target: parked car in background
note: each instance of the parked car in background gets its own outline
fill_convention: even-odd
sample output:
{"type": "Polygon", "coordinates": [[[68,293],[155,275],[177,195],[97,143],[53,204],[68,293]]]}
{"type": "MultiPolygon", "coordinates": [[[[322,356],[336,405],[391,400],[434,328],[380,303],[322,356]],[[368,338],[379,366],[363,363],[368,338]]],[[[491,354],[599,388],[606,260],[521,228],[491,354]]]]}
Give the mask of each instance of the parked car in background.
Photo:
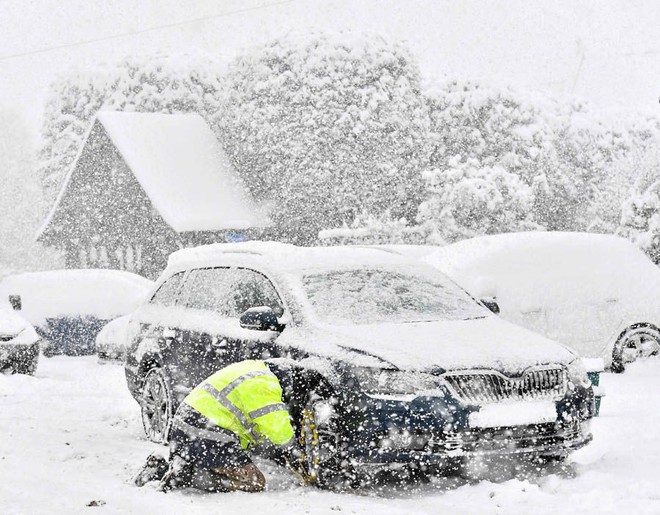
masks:
{"type": "Polygon", "coordinates": [[[0,372],[7,372],[34,375],[38,365],[40,346],[40,338],[33,327],[24,319],[16,313],[7,305],[0,304],[0,372]]]}
{"type": "Polygon", "coordinates": [[[503,318],[568,345],[585,357],[594,358],[602,357],[613,371],[622,371],[625,365],[641,356],[657,354],[660,346],[660,270],[630,241],[611,235],[557,232],[530,232],[495,235],[468,239],[438,249],[422,258],[458,282],[477,298],[495,297],[503,318]]]}
{"type": "Polygon", "coordinates": [[[154,283],[142,277],[125,271],[98,269],[82,270],[60,270],[24,273],[7,276],[0,282],[0,299],[7,300],[20,304],[20,314],[34,326],[38,334],[45,340],[44,355],[64,354],[71,355],[94,354],[96,335],[107,322],[135,310],[154,283]]]}
{"type": "Polygon", "coordinates": [[[230,363],[246,359],[270,359],[284,385],[285,399],[297,428],[307,467],[322,482],[357,469],[396,466],[446,467],[474,456],[495,455],[543,456],[560,459],[591,441],[589,421],[593,413],[593,392],[580,358],[566,347],[495,316],[444,275],[433,268],[388,251],[371,248],[333,247],[304,248],[281,244],[252,242],[212,245],[174,252],[148,301],[129,316],[129,345],[125,365],[128,388],[141,407],[146,434],[153,441],[166,441],[173,412],[186,394],[207,376],[230,363]]]}
{"type": "Polygon", "coordinates": [[[96,352],[100,359],[104,361],[114,361],[123,362],[126,356],[127,340],[127,333],[129,320],[129,316],[125,315],[108,322],[100,331],[96,337],[96,352]]]}

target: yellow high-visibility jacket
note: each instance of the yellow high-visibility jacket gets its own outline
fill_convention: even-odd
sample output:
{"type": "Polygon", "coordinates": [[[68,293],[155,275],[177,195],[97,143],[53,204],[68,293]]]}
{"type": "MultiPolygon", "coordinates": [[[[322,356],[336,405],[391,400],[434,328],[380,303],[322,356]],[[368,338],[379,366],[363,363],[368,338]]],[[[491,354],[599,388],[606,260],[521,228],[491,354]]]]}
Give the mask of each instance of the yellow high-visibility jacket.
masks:
{"type": "Polygon", "coordinates": [[[282,401],[282,390],[278,380],[263,361],[249,360],[232,364],[213,374],[192,390],[183,401],[218,426],[237,434],[244,449],[254,446],[265,438],[278,445],[285,444],[290,441],[294,434],[288,411],[282,401]]]}

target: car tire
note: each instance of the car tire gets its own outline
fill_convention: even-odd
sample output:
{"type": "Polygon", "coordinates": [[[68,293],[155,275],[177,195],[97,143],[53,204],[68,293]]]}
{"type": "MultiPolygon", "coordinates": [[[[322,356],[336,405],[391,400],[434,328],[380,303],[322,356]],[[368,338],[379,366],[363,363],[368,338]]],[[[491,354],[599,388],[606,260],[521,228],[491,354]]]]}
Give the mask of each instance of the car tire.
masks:
{"type": "Polygon", "coordinates": [[[150,441],[163,444],[167,443],[170,429],[173,417],[172,408],[172,397],[170,388],[167,380],[160,367],[154,367],[149,370],[145,376],[139,400],[141,408],[141,415],[145,434],[150,441]]]}
{"type": "Polygon", "coordinates": [[[657,354],[660,349],[660,330],[653,326],[647,325],[636,325],[629,328],[620,335],[615,344],[612,353],[612,358],[611,371],[617,373],[622,373],[628,363],[634,362],[637,358],[657,354]]]}
{"type": "Polygon", "coordinates": [[[340,425],[332,407],[332,400],[318,399],[308,401],[301,414],[298,430],[298,441],[301,452],[301,462],[309,482],[320,488],[331,488],[336,489],[346,486],[353,488],[357,481],[357,477],[350,463],[346,458],[340,425]]]}

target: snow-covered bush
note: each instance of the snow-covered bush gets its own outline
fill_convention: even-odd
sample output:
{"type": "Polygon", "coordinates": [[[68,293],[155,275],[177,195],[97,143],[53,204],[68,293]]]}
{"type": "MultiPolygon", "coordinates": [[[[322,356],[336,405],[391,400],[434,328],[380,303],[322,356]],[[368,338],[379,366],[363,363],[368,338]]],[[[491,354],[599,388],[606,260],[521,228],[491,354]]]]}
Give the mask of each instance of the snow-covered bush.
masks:
{"type": "Polygon", "coordinates": [[[423,172],[428,199],[420,205],[418,219],[428,237],[428,243],[441,244],[446,241],[450,242],[479,235],[539,228],[531,220],[532,190],[514,173],[508,171],[501,166],[483,166],[476,158],[469,158],[464,162],[459,155],[449,160],[448,166],[445,170],[435,169],[423,172]]]}
{"type": "Polygon", "coordinates": [[[215,120],[224,145],[247,184],[257,196],[270,199],[277,237],[304,243],[314,242],[319,230],[351,224],[359,213],[377,216],[389,211],[395,219],[402,217],[413,220],[421,193],[421,176],[427,136],[427,113],[419,88],[419,74],[416,64],[404,48],[377,37],[347,34],[315,34],[280,39],[236,59],[230,67],[221,107],[215,120]]]}
{"type": "Polygon", "coordinates": [[[112,64],[103,64],[96,67],[72,71],[51,85],[49,99],[46,104],[42,134],[44,142],[40,154],[40,172],[48,199],[52,201],[58,192],[64,178],[82,145],[86,134],[96,113],[101,109],[127,111],[172,113],[179,112],[197,112],[208,120],[215,107],[219,67],[215,62],[189,56],[153,56],[128,57],[112,64]]]}

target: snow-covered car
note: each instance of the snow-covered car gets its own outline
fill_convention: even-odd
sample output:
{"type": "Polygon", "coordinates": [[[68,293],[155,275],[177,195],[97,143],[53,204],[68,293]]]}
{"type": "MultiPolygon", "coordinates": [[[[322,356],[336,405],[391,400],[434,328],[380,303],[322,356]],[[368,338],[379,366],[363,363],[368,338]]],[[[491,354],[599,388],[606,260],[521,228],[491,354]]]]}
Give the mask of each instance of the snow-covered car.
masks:
{"type": "Polygon", "coordinates": [[[660,270],[632,243],[618,236],[581,233],[549,232],[531,232],[486,236],[461,241],[438,249],[422,258],[458,282],[477,298],[495,297],[503,318],[570,346],[586,358],[601,358],[615,371],[623,371],[624,365],[642,355],[656,354],[660,346],[660,270]]]}
{"type": "Polygon", "coordinates": [[[125,360],[127,341],[127,333],[129,316],[125,315],[108,322],[100,331],[96,337],[96,352],[101,360],[112,361],[121,361],[125,360]]]}
{"type": "Polygon", "coordinates": [[[34,328],[24,319],[7,306],[0,305],[0,372],[12,372],[33,375],[36,371],[39,359],[40,339],[34,328]]]}
{"type": "Polygon", "coordinates": [[[456,462],[473,456],[518,454],[561,458],[592,440],[589,424],[594,404],[593,392],[580,358],[566,347],[495,316],[444,275],[433,268],[385,250],[344,247],[305,248],[267,242],[208,245],[173,253],[148,302],[131,314],[125,370],[129,390],[140,405],[146,434],[153,441],[166,441],[174,410],[193,387],[226,364],[245,359],[270,359],[284,386],[285,401],[297,426],[307,468],[317,474],[320,482],[363,468],[393,464],[435,467],[456,466],[456,462]]]}
{"type": "Polygon", "coordinates": [[[18,301],[21,305],[21,315],[32,324],[44,341],[44,355],[64,354],[73,355],[93,354],[96,335],[107,322],[131,312],[141,303],[154,283],[136,274],[123,271],[100,269],[75,270],[71,269],[24,273],[7,276],[0,283],[0,299],[18,301]]]}

